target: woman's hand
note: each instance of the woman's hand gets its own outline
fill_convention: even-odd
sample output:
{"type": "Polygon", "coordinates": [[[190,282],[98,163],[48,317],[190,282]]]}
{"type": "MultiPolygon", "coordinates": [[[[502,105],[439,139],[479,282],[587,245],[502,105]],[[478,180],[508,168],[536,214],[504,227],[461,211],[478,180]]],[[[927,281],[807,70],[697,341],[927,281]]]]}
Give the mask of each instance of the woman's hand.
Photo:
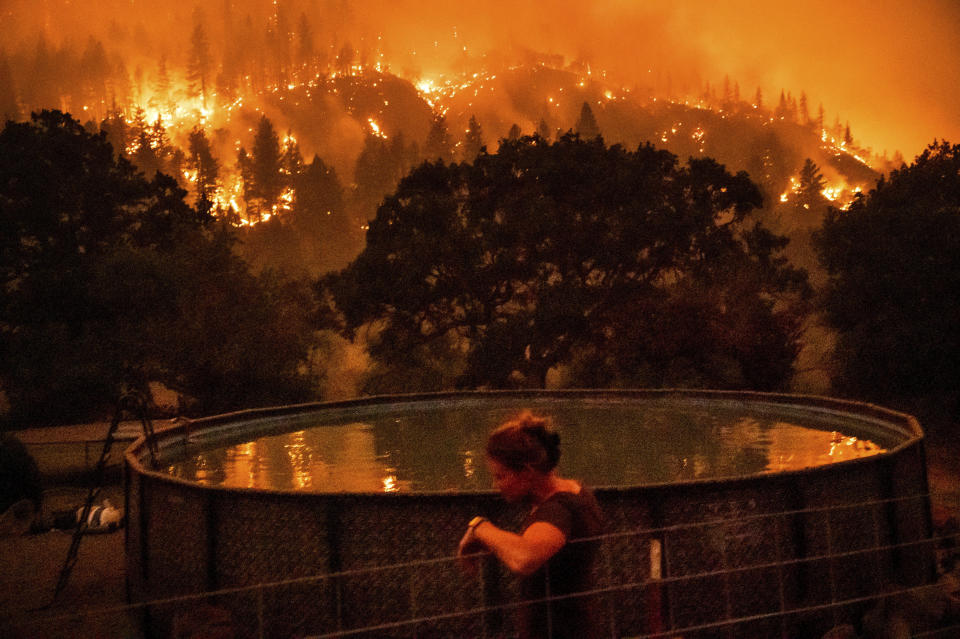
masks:
{"type": "Polygon", "coordinates": [[[476,526],[470,526],[459,542],[457,553],[458,564],[463,571],[470,576],[474,576],[479,573],[480,558],[477,554],[483,552],[487,549],[482,542],[476,537],[475,530],[476,526]]]}

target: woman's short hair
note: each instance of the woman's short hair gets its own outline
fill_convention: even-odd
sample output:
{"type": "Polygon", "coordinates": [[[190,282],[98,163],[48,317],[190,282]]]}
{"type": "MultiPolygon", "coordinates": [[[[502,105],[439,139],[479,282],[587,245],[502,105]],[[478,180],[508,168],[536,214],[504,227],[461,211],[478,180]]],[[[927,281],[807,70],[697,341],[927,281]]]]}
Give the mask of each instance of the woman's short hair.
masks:
{"type": "Polygon", "coordinates": [[[547,418],[537,416],[528,411],[525,411],[496,428],[489,436],[486,447],[486,455],[512,470],[521,472],[526,466],[544,473],[549,472],[556,467],[560,457],[560,437],[547,418]]]}

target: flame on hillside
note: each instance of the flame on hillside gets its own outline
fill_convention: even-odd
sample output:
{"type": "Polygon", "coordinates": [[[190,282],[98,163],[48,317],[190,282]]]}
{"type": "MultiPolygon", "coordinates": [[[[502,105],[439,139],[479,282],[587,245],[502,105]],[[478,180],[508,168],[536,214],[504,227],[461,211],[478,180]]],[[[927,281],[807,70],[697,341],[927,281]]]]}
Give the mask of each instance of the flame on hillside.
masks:
{"type": "MultiPolygon", "coordinates": [[[[144,90],[132,113],[124,113],[127,126],[164,130],[169,139],[183,146],[189,132],[197,127],[213,131],[244,132],[242,137],[235,135],[228,146],[235,152],[250,143],[254,129],[238,119],[237,115],[252,109],[245,105],[258,103],[257,96],[241,95],[228,101],[212,91],[205,100],[191,92],[187,78],[171,79],[171,90],[165,95],[153,90],[144,90]]],[[[473,99],[492,94],[496,88],[497,74],[474,72],[454,75],[419,76],[410,80],[416,93],[436,116],[446,116],[454,103],[465,99],[468,108],[473,106],[473,99]]],[[[362,79],[376,89],[379,76],[386,66],[380,53],[372,66],[352,64],[345,68],[269,86],[266,91],[280,101],[308,99],[324,93],[338,95],[342,90],[340,81],[362,79]]],[[[247,217],[244,202],[243,180],[228,157],[222,157],[219,183],[210,195],[215,210],[228,212],[241,225],[255,224],[291,211],[296,198],[294,188],[287,187],[269,211],[247,217]]],[[[625,100],[631,96],[631,87],[603,86],[606,73],[588,68],[572,87],[582,95],[568,96],[563,86],[543,90],[545,106],[552,110],[581,103],[591,91],[600,98],[595,104],[625,100]]],[[[700,123],[691,129],[679,120],[654,138],[665,145],[683,135],[694,144],[698,154],[708,153],[709,131],[700,123]]],[[[835,206],[846,208],[862,187],[849,184],[841,178],[833,178],[820,194],[835,206]]],[[[866,166],[870,164],[858,149],[823,129],[820,138],[821,148],[831,155],[849,157],[866,166]]],[[[713,109],[725,119],[728,113],[699,99],[667,99],[650,97],[648,104],[673,104],[702,110],[713,109]]],[[[386,140],[390,138],[380,118],[383,110],[379,114],[363,117],[367,134],[386,140]]],[[[184,184],[197,185],[197,170],[188,167],[180,170],[184,184]]],[[[781,194],[779,202],[788,203],[800,189],[795,176],[789,190],[781,194]]],[[[133,156],[138,152],[141,139],[136,137],[127,145],[126,154],[133,156]]],[[[284,149],[298,141],[289,131],[282,141],[284,149]]],[[[153,149],[159,151],[160,139],[148,136],[147,141],[153,149]]],[[[252,112],[263,113],[261,107],[254,106],[252,112]]],[[[384,109],[390,106],[385,97],[382,102],[384,109]]]]}

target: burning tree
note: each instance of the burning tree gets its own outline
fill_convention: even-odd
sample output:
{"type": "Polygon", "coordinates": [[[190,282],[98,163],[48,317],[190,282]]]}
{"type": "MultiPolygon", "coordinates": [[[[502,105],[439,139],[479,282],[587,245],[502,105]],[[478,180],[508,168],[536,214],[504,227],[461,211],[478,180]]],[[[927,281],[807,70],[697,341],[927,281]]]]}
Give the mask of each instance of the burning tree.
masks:
{"type": "Polygon", "coordinates": [[[187,67],[187,76],[192,92],[199,95],[205,108],[206,105],[211,73],[213,65],[207,37],[204,29],[202,13],[197,9],[194,18],[195,23],[191,37],[189,56],[187,67]]]}
{"type": "Polygon", "coordinates": [[[797,350],[796,332],[807,290],[805,273],[789,268],[777,254],[786,241],[749,222],[748,212],[761,204],[760,192],[745,174],[732,175],[711,159],[692,159],[682,168],[674,155],[646,145],[632,152],[568,134],[552,145],[535,136],[502,142],[497,154],[481,154],[473,164],[425,163],[404,178],[371,222],[366,249],[346,270],[325,279],[321,290],[334,301],[347,336],[368,325],[372,354],[396,381],[444,385],[454,380],[422,372],[452,363],[445,375],[457,369],[457,386],[545,386],[549,370],[567,367],[573,384],[620,385],[679,383],[728,387],[779,388],[787,382],[797,350]]]}

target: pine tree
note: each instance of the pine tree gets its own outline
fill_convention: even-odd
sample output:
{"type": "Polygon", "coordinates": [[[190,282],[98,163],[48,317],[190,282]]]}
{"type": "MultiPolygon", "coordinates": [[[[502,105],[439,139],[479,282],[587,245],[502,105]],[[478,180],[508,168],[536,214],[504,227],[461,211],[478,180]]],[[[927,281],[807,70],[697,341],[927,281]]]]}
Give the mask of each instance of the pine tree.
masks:
{"type": "Polygon", "coordinates": [[[427,137],[424,147],[424,155],[426,160],[433,161],[440,159],[448,162],[451,158],[451,146],[446,126],[445,117],[441,115],[437,115],[434,119],[427,137]]]}
{"type": "Polygon", "coordinates": [[[847,147],[852,146],[854,141],[851,132],[849,121],[847,121],[844,131],[844,141],[847,147]]]}
{"type": "Polygon", "coordinates": [[[199,10],[195,14],[195,22],[191,38],[190,50],[187,68],[187,77],[190,83],[190,89],[193,94],[200,96],[203,107],[207,107],[207,96],[212,63],[207,37],[203,26],[202,15],[199,10]]]}
{"type": "Polygon", "coordinates": [[[734,103],[733,93],[730,82],[729,75],[725,75],[723,83],[723,99],[722,108],[725,110],[730,110],[734,103]]]}
{"type": "Polygon", "coordinates": [[[137,148],[133,155],[132,160],[135,165],[140,169],[148,179],[152,179],[155,174],[161,170],[161,161],[156,151],[151,145],[151,139],[148,130],[141,130],[137,138],[137,148]]]}
{"type": "Polygon", "coordinates": [[[782,88],[781,91],[778,105],[774,112],[774,118],[779,119],[783,119],[787,116],[788,110],[788,105],[785,93],[782,88]]]}
{"type": "Polygon", "coordinates": [[[281,169],[285,177],[284,181],[286,185],[292,187],[303,170],[303,159],[297,141],[289,130],[284,141],[281,162],[281,169]]]}
{"type": "Polygon", "coordinates": [[[139,105],[143,103],[144,75],[143,67],[139,64],[134,68],[133,79],[133,98],[134,104],[139,105]]]}
{"type": "Polygon", "coordinates": [[[100,125],[101,132],[105,133],[108,140],[117,156],[122,156],[125,152],[131,140],[131,128],[127,123],[121,112],[117,110],[112,110],[100,125]]]}
{"type": "Polygon", "coordinates": [[[158,116],[156,120],[151,126],[149,132],[149,137],[152,147],[164,153],[170,146],[169,138],[161,117],[158,116]]]}
{"type": "Polygon", "coordinates": [[[125,64],[122,59],[117,59],[113,68],[107,78],[107,97],[111,106],[110,108],[115,111],[119,108],[127,109],[134,104],[133,99],[133,87],[125,64]]]}
{"type": "Polygon", "coordinates": [[[810,117],[807,97],[805,92],[801,92],[798,108],[799,112],[798,115],[800,124],[806,126],[810,125],[810,117]]]}
{"type": "Polygon", "coordinates": [[[826,184],[825,180],[818,167],[810,158],[806,158],[799,176],[799,190],[797,200],[797,208],[802,208],[805,210],[810,210],[825,203],[825,199],[822,192],[826,184]]]}
{"type": "Polygon", "coordinates": [[[508,132],[507,139],[512,141],[518,140],[521,136],[522,132],[518,124],[514,123],[511,127],[508,132]]]}
{"type": "Polygon", "coordinates": [[[60,91],[56,75],[56,65],[45,36],[41,33],[38,39],[29,73],[30,82],[25,82],[22,87],[25,111],[35,111],[45,109],[60,108],[60,91]]]}
{"type": "Polygon", "coordinates": [[[821,102],[818,108],[818,113],[816,122],[817,132],[818,135],[822,135],[825,129],[825,111],[821,102]]]}
{"type": "Polygon", "coordinates": [[[351,73],[352,67],[356,56],[356,52],[352,45],[347,41],[342,47],[337,57],[337,69],[340,74],[347,75],[351,73]]]}
{"type": "Polygon", "coordinates": [[[154,94],[150,100],[150,106],[167,111],[172,111],[171,86],[171,82],[167,70],[165,57],[161,57],[158,63],[158,67],[154,83],[154,94]]]}
{"type": "Polygon", "coordinates": [[[484,145],[482,134],[482,129],[475,116],[471,115],[466,132],[463,146],[462,159],[465,162],[472,163],[480,153],[484,145]]]}
{"type": "Polygon", "coordinates": [[[277,203],[284,187],[281,171],[282,167],[282,155],[279,138],[275,131],[271,121],[263,114],[259,121],[257,130],[253,142],[251,164],[253,184],[254,208],[261,215],[272,212],[273,208],[277,203]]]}
{"type": "Polygon", "coordinates": [[[756,109],[759,111],[763,111],[763,100],[762,89],[758,86],[756,90],[754,101],[756,109]]]}
{"type": "Polygon", "coordinates": [[[268,44],[272,54],[274,65],[275,76],[279,85],[284,86],[289,83],[289,71],[291,64],[291,54],[290,50],[291,36],[287,15],[283,4],[279,2],[274,2],[274,15],[267,33],[268,44]]]}
{"type": "Polygon", "coordinates": [[[80,102],[79,107],[88,109],[97,120],[106,116],[106,82],[110,72],[110,66],[102,42],[90,36],[80,60],[79,84],[80,88],[79,94],[75,96],[80,102]]]}
{"type": "Polygon", "coordinates": [[[389,145],[389,153],[393,163],[396,168],[396,177],[398,179],[407,173],[419,160],[419,150],[415,142],[407,145],[403,131],[399,131],[391,137],[389,145]]]}
{"type": "Polygon", "coordinates": [[[0,51],[0,129],[2,129],[4,124],[10,120],[18,120],[20,116],[20,111],[17,96],[17,92],[12,72],[7,57],[4,52],[0,51]]]}
{"type": "Polygon", "coordinates": [[[189,157],[188,164],[196,173],[196,192],[198,201],[212,201],[219,175],[219,164],[212,154],[212,150],[203,128],[199,126],[195,126],[189,135],[189,157]]]}
{"type": "Polygon", "coordinates": [[[302,74],[307,74],[313,63],[315,53],[313,35],[311,25],[306,13],[301,13],[298,24],[297,33],[297,62],[302,74]]]}
{"type": "Polygon", "coordinates": [[[243,199],[246,210],[246,217],[249,222],[252,215],[257,214],[259,219],[259,215],[255,210],[255,191],[252,159],[248,154],[244,147],[240,147],[237,152],[236,167],[241,178],[243,199]]]}
{"type": "MultiPolygon", "coordinates": [[[[146,115],[144,109],[138,106],[134,112],[133,120],[129,128],[128,140],[133,142],[134,144],[138,144],[137,140],[139,140],[141,135],[147,131],[148,127],[146,120],[146,115]]],[[[124,150],[125,152],[127,150],[126,146],[124,150]]]]}
{"type": "Polygon", "coordinates": [[[579,134],[580,138],[586,140],[593,140],[601,135],[600,129],[588,103],[584,102],[573,132],[579,134]]]}
{"type": "Polygon", "coordinates": [[[344,208],[344,192],[335,170],[315,155],[311,162],[307,164],[297,178],[295,184],[295,197],[292,210],[292,224],[306,238],[313,249],[324,239],[332,245],[343,239],[344,234],[349,231],[349,219],[344,208]]]}
{"type": "Polygon", "coordinates": [[[384,139],[369,133],[366,137],[364,147],[357,159],[355,167],[355,181],[357,189],[357,199],[364,214],[372,214],[385,195],[394,189],[399,178],[399,167],[395,156],[390,147],[384,139]]]}
{"type": "Polygon", "coordinates": [[[543,141],[548,142],[550,141],[551,134],[550,129],[545,120],[542,117],[538,125],[536,133],[543,141]]]}

